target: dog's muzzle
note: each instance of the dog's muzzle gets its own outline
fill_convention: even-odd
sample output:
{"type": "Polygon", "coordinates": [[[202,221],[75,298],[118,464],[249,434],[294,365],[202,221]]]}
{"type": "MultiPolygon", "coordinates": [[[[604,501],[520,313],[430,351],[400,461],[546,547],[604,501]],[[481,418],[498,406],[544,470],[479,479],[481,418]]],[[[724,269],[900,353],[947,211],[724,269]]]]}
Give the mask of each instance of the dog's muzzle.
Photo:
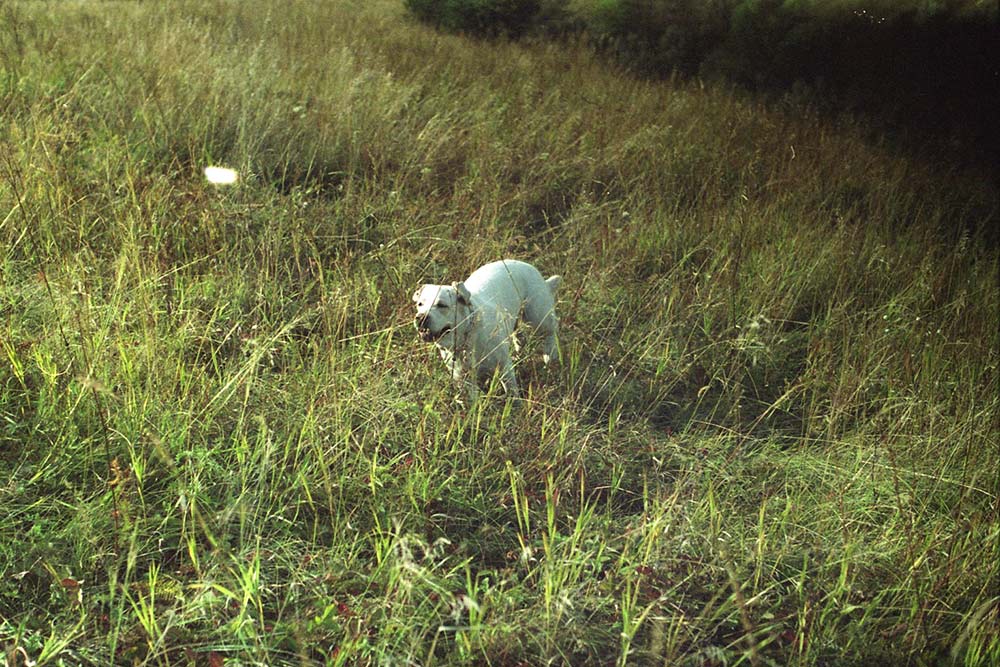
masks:
{"type": "Polygon", "coordinates": [[[417,317],[415,320],[415,325],[417,329],[419,337],[426,342],[433,342],[439,339],[451,330],[451,326],[444,326],[440,331],[436,332],[432,331],[428,326],[428,317],[417,317]]]}

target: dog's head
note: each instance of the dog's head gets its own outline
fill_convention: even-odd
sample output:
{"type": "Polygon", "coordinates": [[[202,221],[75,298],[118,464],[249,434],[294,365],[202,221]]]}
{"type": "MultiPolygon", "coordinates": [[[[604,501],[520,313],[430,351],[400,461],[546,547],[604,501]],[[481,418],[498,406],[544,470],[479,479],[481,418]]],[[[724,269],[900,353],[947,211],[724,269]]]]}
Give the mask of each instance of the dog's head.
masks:
{"type": "Polygon", "coordinates": [[[422,340],[429,342],[435,342],[444,347],[455,347],[455,337],[466,325],[470,314],[471,297],[463,283],[454,283],[450,285],[441,285],[425,284],[414,293],[413,300],[416,305],[415,325],[422,340]]]}

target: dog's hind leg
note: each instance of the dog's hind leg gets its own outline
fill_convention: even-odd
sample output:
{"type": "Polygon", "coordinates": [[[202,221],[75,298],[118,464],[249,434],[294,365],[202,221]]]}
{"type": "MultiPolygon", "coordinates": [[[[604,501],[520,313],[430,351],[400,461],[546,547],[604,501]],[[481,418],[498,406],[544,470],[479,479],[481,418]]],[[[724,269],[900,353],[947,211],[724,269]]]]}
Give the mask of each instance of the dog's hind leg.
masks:
{"type": "Polygon", "coordinates": [[[534,334],[542,337],[542,358],[544,363],[548,364],[553,360],[558,361],[560,357],[558,342],[558,321],[554,309],[555,305],[551,300],[546,303],[533,303],[533,312],[526,314],[531,316],[531,324],[534,330],[534,334]]]}
{"type": "Polygon", "coordinates": [[[558,320],[556,316],[554,299],[548,295],[530,300],[524,311],[524,322],[531,326],[533,335],[542,337],[542,357],[545,364],[553,360],[559,361],[558,334],[558,320]]]}
{"type": "Polygon", "coordinates": [[[543,353],[542,355],[543,363],[548,364],[553,360],[559,361],[560,355],[558,341],[558,336],[557,332],[558,326],[553,316],[546,321],[551,323],[546,332],[545,330],[545,337],[543,341],[543,353]]]}

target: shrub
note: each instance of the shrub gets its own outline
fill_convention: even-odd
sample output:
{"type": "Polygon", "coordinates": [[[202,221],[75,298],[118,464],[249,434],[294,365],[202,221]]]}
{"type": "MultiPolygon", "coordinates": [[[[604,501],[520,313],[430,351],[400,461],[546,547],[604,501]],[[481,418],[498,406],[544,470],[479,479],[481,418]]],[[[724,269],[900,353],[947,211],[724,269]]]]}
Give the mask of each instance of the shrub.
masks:
{"type": "Polygon", "coordinates": [[[405,0],[406,8],[420,19],[449,30],[467,32],[478,35],[487,36],[504,35],[514,37],[524,34],[532,25],[541,8],[541,0],[405,0]]]}
{"type": "Polygon", "coordinates": [[[723,2],[701,2],[694,0],[578,0],[571,5],[571,11],[580,16],[586,29],[602,47],[608,48],[623,62],[635,70],[650,74],[677,70],[693,74],[712,47],[724,38],[727,28],[727,9],[723,2]]]}

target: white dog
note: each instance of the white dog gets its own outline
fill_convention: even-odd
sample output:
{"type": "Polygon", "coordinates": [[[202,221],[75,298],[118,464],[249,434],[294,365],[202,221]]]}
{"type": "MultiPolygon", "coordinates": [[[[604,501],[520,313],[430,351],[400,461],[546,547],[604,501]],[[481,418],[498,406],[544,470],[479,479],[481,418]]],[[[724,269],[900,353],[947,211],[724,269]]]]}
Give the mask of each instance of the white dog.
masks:
{"type": "Polygon", "coordinates": [[[533,327],[533,331],[543,336],[543,360],[546,364],[553,359],[558,359],[558,322],[555,312],[555,293],[562,279],[557,275],[546,279],[530,264],[515,260],[500,260],[480,267],[463,282],[446,285],[425,284],[412,296],[417,308],[415,323],[422,340],[436,343],[442,357],[452,372],[454,379],[464,384],[471,401],[478,395],[478,382],[489,379],[495,371],[499,371],[501,382],[508,397],[517,398],[519,394],[510,348],[517,348],[514,332],[519,319],[533,327]]]}

